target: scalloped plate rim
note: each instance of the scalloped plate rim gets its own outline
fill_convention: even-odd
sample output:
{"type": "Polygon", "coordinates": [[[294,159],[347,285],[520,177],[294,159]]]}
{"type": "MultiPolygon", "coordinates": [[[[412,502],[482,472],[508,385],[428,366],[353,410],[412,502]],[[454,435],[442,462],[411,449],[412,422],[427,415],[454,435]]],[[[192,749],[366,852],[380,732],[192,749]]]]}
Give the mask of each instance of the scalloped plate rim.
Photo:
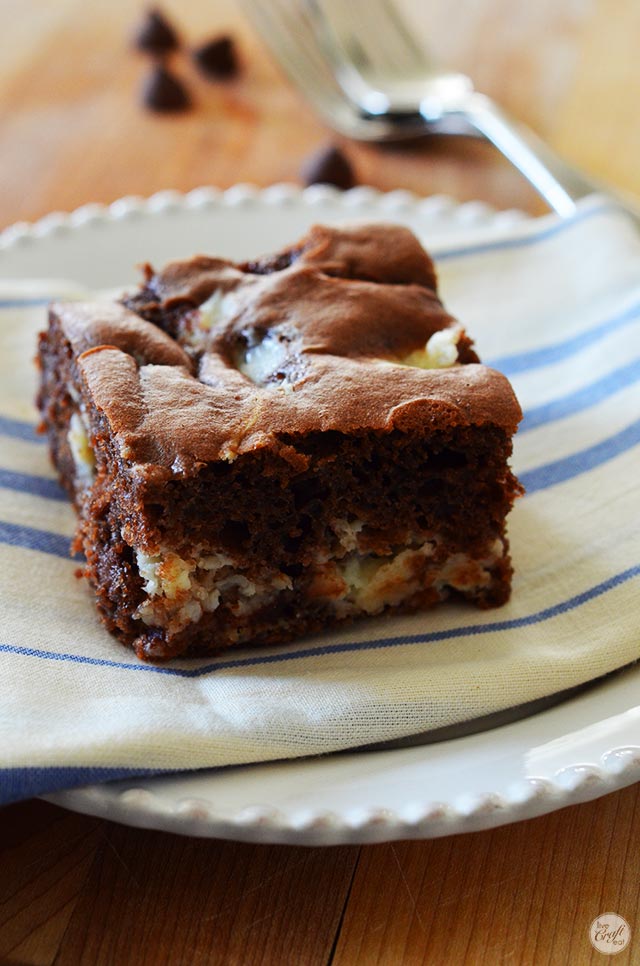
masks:
{"type": "MultiPolygon", "coordinates": [[[[41,796],[46,800],[74,811],[99,816],[133,826],[167,830],[183,834],[248,841],[317,845],[390,841],[401,838],[426,838],[494,827],[512,821],[523,820],[620,789],[640,779],[640,748],[636,733],[620,724],[618,738],[636,739],[606,747],[597,760],[569,760],[572,734],[565,735],[567,760],[552,776],[529,775],[498,789],[480,786],[470,791],[465,781],[456,797],[414,799],[398,810],[356,798],[350,807],[334,810],[305,806],[277,807],[259,798],[249,800],[232,815],[223,813],[216,804],[216,781],[234,782],[234,774],[256,774],[267,769],[300,772],[310,766],[322,773],[331,770],[328,763],[378,762],[392,754],[395,766],[417,756],[417,772],[426,770],[433,744],[390,751],[352,751],[310,760],[301,759],[92,785],[41,796]],[[189,788],[203,779],[209,786],[208,797],[189,795],[189,788]],[[183,793],[161,791],[176,782],[183,793]]],[[[261,188],[251,185],[235,185],[226,190],[206,186],[183,193],[171,190],[157,192],[147,198],[126,196],[108,204],[84,204],[70,213],[52,212],[33,222],[18,222],[0,231],[0,270],[3,253],[100,222],[113,224],[133,218],[149,218],[169,212],[206,210],[211,207],[263,206],[273,210],[299,205],[317,212],[328,202],[356,215],[372,209],[391,215],[418,208],[419,215],[452,221],[459,230],[507,226],[532,219],[518,211],[498,212],[482,202],[458,203],[445,195],[422,198],[408,191],[383,192],[363,185],[344,193],[324,185],[303,189],[291,184],[279,184],[261,188]]],[[[505,727],[442,742],[440,746],[455,746],[458,752],[478,742],[502,740],[515,729],[529,728],[559,713],[563,715],[574,700],[585,701],[594,708],[592,723],[574,734],[575,742],[590,728],[613,721],[616,716],[600,718],[597,709],[604,691],[615,693],[628,678],[635,688],[640,677],[640,665],[634,665],[575,699],[505,727]]],[[[377,780],[384,782],[388,766],[382,764],[377,780]]]]}

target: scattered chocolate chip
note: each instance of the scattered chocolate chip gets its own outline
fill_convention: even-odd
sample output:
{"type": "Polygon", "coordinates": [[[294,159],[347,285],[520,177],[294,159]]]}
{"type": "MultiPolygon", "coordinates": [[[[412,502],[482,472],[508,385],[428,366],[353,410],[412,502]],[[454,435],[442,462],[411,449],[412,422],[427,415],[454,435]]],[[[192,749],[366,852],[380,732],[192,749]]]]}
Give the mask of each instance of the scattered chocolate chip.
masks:
{"type": "Polygon", "coordinates": [[[157,8],[151,8],[147,12],[134,37],[134,44],[140,50],[155,55],[159,55],[176,49],[179,45],[179,38],[177,32],[161,11],[157,8]]]}
{"type": "Polygon", "coordinates": [[[356,184],[356,180],[353,168],[350,162],[340,149],[334,146],[322,149],[309,157],[303,164],[301,171],[301,176],[306,186],[321,183],[333,185],[344,190],[351,188],[356,184]]]}
{"type": "Polygon", "coordinates": [[[232,77],[238,73],[239,65],[234,40],[229,36],[220,36],[196,48],[192,53],[193,59],[202,72],[209,77],[220,79],[232,77]]]}
{"type": "Polygon", "coordinates": [[[159,112],[179,112],[188,109],[191,104],[191,99],[182,82],[162,65],[156,64],[147,77],[142,88],[142,102],[149,109],[159,112]]]}

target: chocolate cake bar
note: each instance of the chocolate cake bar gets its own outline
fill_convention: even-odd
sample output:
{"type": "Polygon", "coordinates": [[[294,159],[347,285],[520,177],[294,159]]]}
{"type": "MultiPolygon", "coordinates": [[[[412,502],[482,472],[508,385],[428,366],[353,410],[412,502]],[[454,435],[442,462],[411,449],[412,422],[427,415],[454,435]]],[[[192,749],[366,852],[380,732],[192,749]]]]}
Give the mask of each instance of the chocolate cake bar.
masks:
{"type": "Polygon", "coordinates": [[[39,401],[55,464],[80,516],[75,545],[86,557],[85,569],[106,626],[145,660],[209,654],[231,646],[280,643],[354,617],[427,608],[452,595],[485,607],[500,605],[509,597],[511,570],[504,520],[520,487],[506,464],[521,411],[506,377],[480,364],[466,333],[438,301],[433,263],[409,230],[390,224],[347,228],[315,227],[291,249],[243,264],[204,256],[173,262],[157,273],[147,265],[143,286],[121,303],[52,304],[48,331],[40,336],[41,387],[39,401]]]}

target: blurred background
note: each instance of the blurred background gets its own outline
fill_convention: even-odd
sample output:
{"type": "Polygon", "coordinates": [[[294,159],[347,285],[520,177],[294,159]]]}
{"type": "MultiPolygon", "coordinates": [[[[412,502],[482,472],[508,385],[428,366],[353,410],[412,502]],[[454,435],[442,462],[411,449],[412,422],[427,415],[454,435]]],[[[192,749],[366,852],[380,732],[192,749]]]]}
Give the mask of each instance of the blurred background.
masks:
{"type": "MultiPolygon", "coordinates": [[[[531,211],[544,210],[534,194],[489,145],[472,139],[430,138],[427,142],[394,147],[360,144],[335,137],[289,84],[238,3],[228,0],[166,0],[161,7],[179,33],[184,46],[168,58],[168,66],[188,89],[193,105],[184,112],[161,114],[142,107],[140,90],[150,69],[149,58],[134,48],[131,41],[147,7],[125,0],[86,4],[78,0],[0,0],[0,224],[36,218],[53,208],[67,210],[90,201],[110,201],[125,194],[148,194],[163,188],[189,189],[205,183],[226,187],[240,180],[263,185],[279,181],[299,181],[304,158],[327,143],[340,143],[353,165],[358,181],[383,189],[404,188],[423,194],[444,192],[460,199],[481,198],[501,207],[519,206],[531,211]],[[239,73],[226,80],[205,79],[189,55],[190,48],[222,33],[232,37],[238,53],[239,73]]],[[[640,5],[636,0],[445,0],[398,0],[411,24],[440,61],[470,73],[478,87],[530,125],[568,160],[618,187],[640,195],[640,122],[638,118],[640,5]]]]}

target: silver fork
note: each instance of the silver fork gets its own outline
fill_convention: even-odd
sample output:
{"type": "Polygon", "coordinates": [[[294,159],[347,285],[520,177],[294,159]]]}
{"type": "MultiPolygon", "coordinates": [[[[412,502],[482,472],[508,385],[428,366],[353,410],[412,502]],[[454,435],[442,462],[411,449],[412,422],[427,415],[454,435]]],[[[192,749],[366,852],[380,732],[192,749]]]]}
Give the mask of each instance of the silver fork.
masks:
{"type": "Polygon", "coordinates": [[[243,6],[286,73],[328,125],[345,136],[359,140],[376,141],[415,138],[429,132],[477,135],[491,142],[525,177],[553,210],[565,218],[575,212],[577,200],[595,192],[607,192],[640,221],[640,213],[630,202],[562,161],[534,132],[511,118],[488,97],[476,91],[468,76],[439,68],[416,41],[391,0],[243,0],[243,6]]]}

